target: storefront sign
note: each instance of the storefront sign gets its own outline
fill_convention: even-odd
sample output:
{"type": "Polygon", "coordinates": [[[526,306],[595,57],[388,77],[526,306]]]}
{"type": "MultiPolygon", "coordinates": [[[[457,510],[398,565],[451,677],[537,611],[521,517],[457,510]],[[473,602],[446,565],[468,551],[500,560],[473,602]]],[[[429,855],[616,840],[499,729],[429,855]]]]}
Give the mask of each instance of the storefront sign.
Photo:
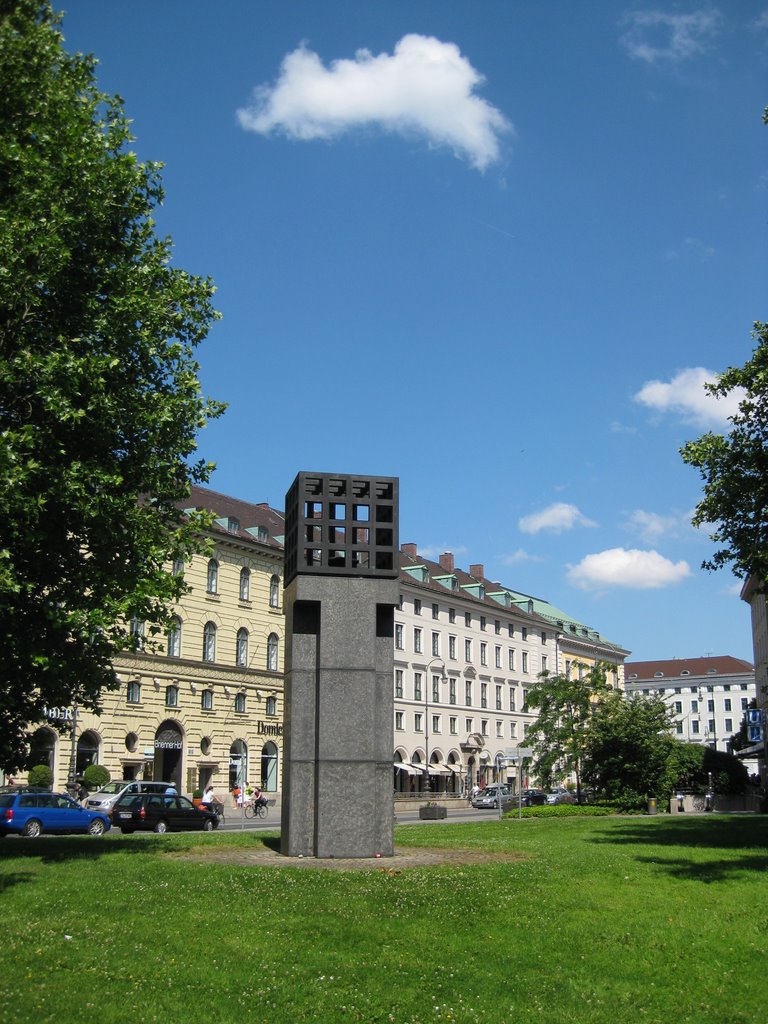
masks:
{"type": "Polygon", "coordinates": [[[257,724],[257,732],[259,735],[272,736],[283,736],[283,725],[276,723],[268,723],[258,719],[257,724]]]}
{"type": "Polygon", "coordinates": [[[177,740],[165,740],[157,739],[155,742],[155,749],[176,750],[181,750],[183,745],[181,739],[177,740]]]}
{"type": "Polygon", "coordinates": [[[61,707],[59,708],[48,708],[47,706],[43,708],[43,713],[46,718],[53,720],[62,720],[73,721],[73,709],[61,707]]]}

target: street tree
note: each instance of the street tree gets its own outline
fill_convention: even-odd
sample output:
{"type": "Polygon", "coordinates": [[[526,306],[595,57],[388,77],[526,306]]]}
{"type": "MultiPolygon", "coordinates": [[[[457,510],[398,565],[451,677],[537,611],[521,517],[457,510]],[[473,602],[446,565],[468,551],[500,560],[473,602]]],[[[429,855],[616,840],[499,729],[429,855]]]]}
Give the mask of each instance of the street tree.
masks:
{"type": "Polygon", "coordinates": [[[132,138],[121,100],[98,91],[93,58],[65,52],[59,18],[43,0],[0,0],[0,331],[0,686],[0,763],[9,770],[25,763],[28,727],[43,720],[45,706],[77,705],[97,711],[101,689],[115,685],[112,657],[133,643],[126,623],[134,616],[158,631],[185,584],[166,565],[198,548],[203,519],[181,513],[191,483],[207,481],[213,466],[195,456],[197,432],[224,407],[202,395],[194,353],[215,318],[212,282],[172,266],[170,239],[156,237],[152,215],[163,196],[158,163],[141,163],[129,148],[132,138]]]}
{"type": "Polygon", "coordinates": [[[527,732],[527,741],[534,749],[533,767],[540,778],[548,784],[573,773],[576,780],[577,798],[581,803],[582,771],[586,740],[593,716],[603,700],[613,691],[607,679],[607,666],[599,662],[580,675],[577,670],[567,674],[541,673],[528,692],[528,706],[538,712],[537,720],[527,732]]]}
{"type": "Polygon", "coordinates": [[[627,696],[617,689],[601,702],[592,719],[584,750],[584,779],[611,799],[635,801],[651,796],[667,798],[676,780],[672,756],[674,748],[679,745],[671,733],[674,723],[674,713],[659,694],[627,696]]]}
{"type": "Polygon", "coordinates": [[[703,481],[703,497],[696,507],[692,520],[695,526],[707,528],[718,548],[709,560],[702,562],[705,569],[716,570],[730,564],[739,577],[754,575],[760,581],[768,580],[768,323],[755,323],[753,335],[757,343],[752,356],[742,367],[730,368],[715,381],[705,386],[711,395],[723,397],[743,388],[738,412],[730,417],[731,428],[726,435],[709,432],[683,446],[681,453],[684,462],[700,470],[703,481]]]}

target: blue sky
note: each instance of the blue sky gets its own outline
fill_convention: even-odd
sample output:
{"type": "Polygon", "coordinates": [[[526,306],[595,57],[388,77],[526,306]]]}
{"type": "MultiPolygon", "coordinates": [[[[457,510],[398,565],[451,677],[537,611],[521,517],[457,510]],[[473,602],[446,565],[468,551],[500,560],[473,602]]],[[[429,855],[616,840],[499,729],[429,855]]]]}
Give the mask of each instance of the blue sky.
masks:
{"type": "Polygon", "coordinates": [[[713,545],[688,520],[701,492],[698,474],[680,461],[678,448],[707,429],[724,430],[728,409],[704,399],[701,381],[750,357],[752,321],[765,318],[768,129],[761,125],[768,65],[768,2],[634,3],[565,0],[245,2],[71,0],[63,25],[67,48],[96,54],[100,86],[125,98],[140,158],[164,161],[165,205],[157,212],[158,232],[173,236],[177,265],[214,279],[222,318],[199,351],[205,392],[230,404],[227,414],[201,434],[201,452],[218,464],[210,486],[230,495],[279,506],[299,470],[391,475],[400,477],[401,537],[432,557],[453,550],[458,565],[483,562],[489,577],[555,604],[645,660],[720,654],[752,658],[748,610],[731,575],[700,570],[713,545]]]}

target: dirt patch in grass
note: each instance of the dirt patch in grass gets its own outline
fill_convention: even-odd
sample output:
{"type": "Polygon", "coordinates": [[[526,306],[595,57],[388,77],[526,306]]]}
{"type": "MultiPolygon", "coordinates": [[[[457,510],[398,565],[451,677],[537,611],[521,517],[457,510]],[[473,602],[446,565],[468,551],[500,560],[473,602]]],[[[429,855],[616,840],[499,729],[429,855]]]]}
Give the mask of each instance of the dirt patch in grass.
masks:
{"type": "Polygon", "coordinates": [[[196,847],[188,851],[179,851],[168,855],[174,858],[214,864],[247,867],[264,867],[314,869],[338,871],[361,870],[376,870],[388,873],[399,873],[402,869],[416,868],[477,865],[491,863],[505,863],[527,860],[526,856],[522,854],[495,852],[467,849],[456,849],[396,847],[393,857],[334,858],[288,857],[276,850],[265,846],[250,850],[239,848],[208,848],[196,847]]]}

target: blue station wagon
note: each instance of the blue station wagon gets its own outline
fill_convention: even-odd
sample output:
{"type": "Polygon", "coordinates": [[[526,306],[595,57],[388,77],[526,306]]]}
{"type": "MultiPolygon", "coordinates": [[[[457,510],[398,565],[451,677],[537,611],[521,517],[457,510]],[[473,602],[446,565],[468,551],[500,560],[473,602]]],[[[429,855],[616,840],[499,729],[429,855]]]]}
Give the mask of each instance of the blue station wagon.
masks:
{"type": "Polygon", "coordinates": [[[58,793],[25,791],[18,793],[0,793],[0,838],[10,834],[16,834],[35,839],[43,833],[68,834],[78,833],[99,836],[111,828],[111,822],[106,814],[87,810],[67,795],[58,793]]]}

